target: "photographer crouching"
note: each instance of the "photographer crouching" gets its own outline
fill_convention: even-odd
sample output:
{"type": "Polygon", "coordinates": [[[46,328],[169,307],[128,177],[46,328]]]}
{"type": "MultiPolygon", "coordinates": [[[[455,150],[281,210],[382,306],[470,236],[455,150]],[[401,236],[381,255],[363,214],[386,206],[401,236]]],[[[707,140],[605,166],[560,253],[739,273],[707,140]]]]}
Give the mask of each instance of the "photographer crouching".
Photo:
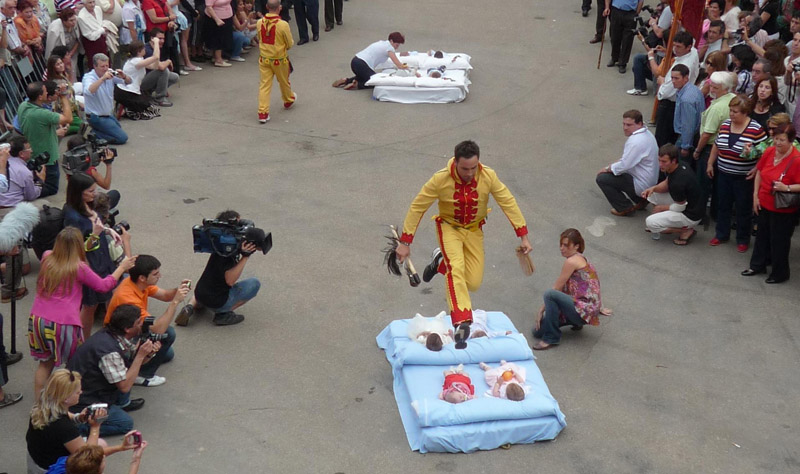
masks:
{"type": "Polygon", "coordinates": [[[250,256],[258,250],[266,254],[272,247],[271,235],[256,227],[249,221],[242,219],[238,212],[231,210],[222,211],[213,221],[204,221],[203,225],[193,228],[195,252],[212,253],[198,282],[191,302],[184,307],[175,319],[177,325],[185,327],[196,310],[206,307],[214,311],[213,323],[220,326],[237,324],[245,320],[244,316],[234,311],[256,296],[262,284],[255,278],[239,279],[250,256]]]}
{"type": "Polygon", "coordinates": [[[93,133],[89,133],[85,140],[81,135],[72,136],[67,142],[67,149],[62,158],[62,166],[68,176],[81,172],[91,176],[97,185],[106,191],[109,199],[109,206],[112,210],[118,205],[120,198],[119,191],[110,189],[112,178],[112,164],[117,155],[116,148],[109,147],[107,141],[96,137],[93,133]],[[101,163],[105,165],[105,173],[101,174],[97,168],[101,163]]]}

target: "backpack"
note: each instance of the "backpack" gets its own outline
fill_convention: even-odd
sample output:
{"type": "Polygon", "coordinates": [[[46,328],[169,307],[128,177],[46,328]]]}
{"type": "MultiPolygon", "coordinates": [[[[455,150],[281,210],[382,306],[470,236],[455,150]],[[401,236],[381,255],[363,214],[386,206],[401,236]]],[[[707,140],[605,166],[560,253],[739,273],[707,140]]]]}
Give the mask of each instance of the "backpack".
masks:
{"type": "Polygon", "coordinates": [[[31,245],[38,259],[41,260],[44,252],[53,249],[55,240],[58,234],[64,227],[64,215],[61,209],[44,205],[40,213],[40,222],[33,229],[31,233],[31,245]]]}

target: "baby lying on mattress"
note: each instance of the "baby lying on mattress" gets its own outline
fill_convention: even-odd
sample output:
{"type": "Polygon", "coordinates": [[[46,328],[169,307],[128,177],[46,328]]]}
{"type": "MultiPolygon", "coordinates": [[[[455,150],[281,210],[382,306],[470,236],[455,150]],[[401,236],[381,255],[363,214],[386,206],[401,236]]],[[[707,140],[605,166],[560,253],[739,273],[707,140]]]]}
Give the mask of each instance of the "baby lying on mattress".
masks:
{"type": "MultiPolygon", "coordinates": [[[[497,398],[503,398],[513,401],[523,401],[530,388],[525,383],[525,369],[513,363],[502,361],[499,367],[493,368],[482,362],[478,365],[484,372],[485,381],[490,388],[485,395],[497,398]]],[[[461,403],[475,398],[474,387],[468,374],[464,372],[463,363],[443,372],[444,382],[439,398],[453,404],[461,403]]]]}

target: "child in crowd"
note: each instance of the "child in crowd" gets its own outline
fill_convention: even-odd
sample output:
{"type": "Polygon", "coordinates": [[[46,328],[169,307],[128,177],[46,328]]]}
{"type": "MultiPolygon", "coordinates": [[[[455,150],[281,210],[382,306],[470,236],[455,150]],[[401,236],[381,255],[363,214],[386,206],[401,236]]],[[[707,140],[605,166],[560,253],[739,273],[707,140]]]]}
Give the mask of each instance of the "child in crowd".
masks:
{"type": "Polygon", "coordinates": [[[463,370],[463,363],[456,367],[452,367],[448,370],[444,371],[444,383],[439,398],[450,403],[456,404],[464,402],[474,398],[474,387],[471,383],[471,379],[463,370]]]}
{"type": "Polygon", "coordinates": [[[525,379],[526,373],[525,369],[513,363],[509,363],[502,360],[499,367],[493,368],[482,362],[479,365],[484,371],[485,380],[490,389],[486,394],[493,397],[504,398],[514,401],[522,401],[529,389],[525,384],[525,379]]]}
{"type": "Polygon", "coordinates": [[[433,317],[425,317],[417,313],[409,324],[407,333],[410,339],[425,345],[428,350],[439,352],[444,345],[453,343],[452,335],[452,329],[444,321],[445,312],[442,312],[433,317]]]}

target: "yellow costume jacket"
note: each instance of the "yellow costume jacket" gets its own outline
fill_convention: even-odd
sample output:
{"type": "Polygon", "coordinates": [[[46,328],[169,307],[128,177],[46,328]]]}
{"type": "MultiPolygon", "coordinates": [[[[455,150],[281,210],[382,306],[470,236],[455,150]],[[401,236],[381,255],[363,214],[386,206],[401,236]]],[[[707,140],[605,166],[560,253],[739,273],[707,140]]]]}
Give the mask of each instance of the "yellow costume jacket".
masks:
{"type": "Polygon", "coordinates": [[[494,170],[479,163],[479,168],[472,182],[464,184],[456,172],[455,157],[448,161],[447,167],[437,172],[423,187],[412,203],[406,216],[400,241],[408,244],[412,242],[420,221],[433,202],[438,200],[439,218],[453,226],[474,230],[481,228],[485,222],[488,211],[487,207],[490,193],[502,209],[511,223],[518,238],[528,234],[525,220],[514,197],[508,189],[498,178],[494,170]]]}
{"type": "Polygon", "coordinates": [[[270,60],[281,59],[285,59],[288,51],[293,45],[293,40],[288,23],[280,19],[279,15],[269,13],[257,22],[257,33],[259,37],[259,47],[261,56],[270,60]]]}

